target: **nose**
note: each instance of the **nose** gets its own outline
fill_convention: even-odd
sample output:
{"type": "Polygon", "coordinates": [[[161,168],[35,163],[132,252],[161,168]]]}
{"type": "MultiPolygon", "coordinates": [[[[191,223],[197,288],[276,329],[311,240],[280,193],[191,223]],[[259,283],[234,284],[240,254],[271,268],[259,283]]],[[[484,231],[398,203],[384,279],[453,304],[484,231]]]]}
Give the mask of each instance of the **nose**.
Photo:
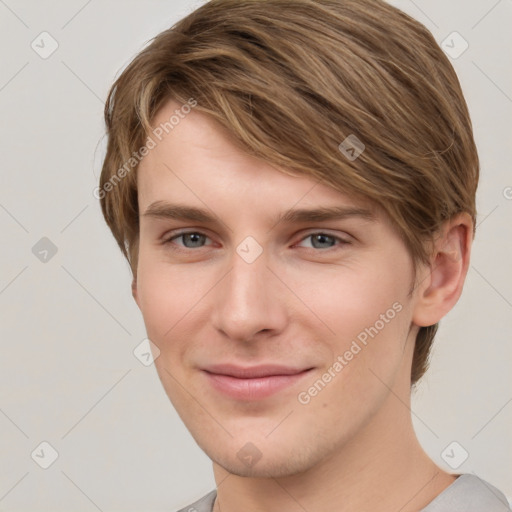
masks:
{"type": "Polygon", "coordinates": [[[282,284],[268,267],[269,263],[265,251],[254,261],[248,264],[237,252],[233,250],[233,255],[230,261],[230,271],[216,287],[212,298],[214,302],[212,320],[214,327],[224,335],[230,339],[238,341],[248,341],[258,338],[258,335],[272,336],[282,332],[286,325],[287,319],[284,288],[282,284]]]}

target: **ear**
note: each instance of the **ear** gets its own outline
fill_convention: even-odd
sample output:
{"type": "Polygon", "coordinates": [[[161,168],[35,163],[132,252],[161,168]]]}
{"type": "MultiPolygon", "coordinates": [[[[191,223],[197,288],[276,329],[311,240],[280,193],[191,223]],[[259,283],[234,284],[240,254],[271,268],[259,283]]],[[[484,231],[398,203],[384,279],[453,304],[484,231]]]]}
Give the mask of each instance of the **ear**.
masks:
{"type": "Polygon", "coordinates": [[[435,324],[452,309],[460,297],[469,266],[471,247],[473,236],[473,222],[470,215],[466,213],[462,213],[455,216],[443,225],[434,244],[430,265],[420,275],[416,284],[416,298],[412,320],[415,325],[422,326],[429,326],[435,324]]]}
{"type": "Polygon", "coordinates": [[[139,307],[140,309],[140,307],[137,290],[137,280],[136,276],[134,276],[132,282],[131,289],[132,291],[132,295],[135,301],[139,307]]]}

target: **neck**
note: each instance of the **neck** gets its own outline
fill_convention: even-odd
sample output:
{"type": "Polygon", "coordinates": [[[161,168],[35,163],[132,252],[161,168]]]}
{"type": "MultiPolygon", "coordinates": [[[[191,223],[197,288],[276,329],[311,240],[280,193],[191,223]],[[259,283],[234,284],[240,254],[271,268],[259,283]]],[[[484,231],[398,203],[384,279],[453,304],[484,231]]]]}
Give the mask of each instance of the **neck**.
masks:
{"type": "Polygon", "coordinates": [[[421,447],[414,432],[410,411],[410,389],[394,390],[388,396],[384,405],[366,426],[342,446],[333,451],[333,455],[303,473],[277,478],[258,478],[242,477],[229,473],[216,463],[212,464],[217,487],[217,498],[214,505],[214,512],[237,512],[244,509],[253,512],[296,512],[306,510],[310,512],[333,509],[342,512],[350,511],[411,512],[420,511],[455,480],[455,476],[445,472],[435,465],[421,447]]]}

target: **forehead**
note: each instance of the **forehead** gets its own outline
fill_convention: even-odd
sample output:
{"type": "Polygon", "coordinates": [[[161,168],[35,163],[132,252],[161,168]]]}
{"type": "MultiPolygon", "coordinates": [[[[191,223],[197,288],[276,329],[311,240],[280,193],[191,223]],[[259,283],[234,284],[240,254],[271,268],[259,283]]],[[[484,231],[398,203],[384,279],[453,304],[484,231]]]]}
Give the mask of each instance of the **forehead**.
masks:
{"type": "Polygon", "coordinates": [[[139,208],[141,212],[157,200],[178,200],[193,204],[217,202],[236,200],[240,206],[253,213],[261,209],[267,210],[282,206],[289,208],[296,203],[302,207],[317,206],[321,204],[354,207],[363,207],[377,214],[383,214],[375,203],[350,193],[338,190],[316,177],[285,170],[248,154],[223,126],[211,117],[193,108],[185,108],[178,102],[170,99],[159,111],[153,121],[155,147],[142,159],[138,169],[139,208]]]}

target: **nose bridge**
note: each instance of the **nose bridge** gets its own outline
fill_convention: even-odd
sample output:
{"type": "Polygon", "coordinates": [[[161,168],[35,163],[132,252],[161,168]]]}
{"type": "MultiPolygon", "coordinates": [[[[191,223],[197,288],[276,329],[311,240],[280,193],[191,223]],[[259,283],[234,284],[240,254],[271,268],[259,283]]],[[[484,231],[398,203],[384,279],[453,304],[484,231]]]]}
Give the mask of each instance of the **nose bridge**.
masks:
{"type": "Polygon", "coordinates": [[[246,262],[238,254],[233,256],[232,261],[232,268],[229,279],[229,288],[228,292],[232,299],[241,304],[247,304],[265,295],[265,289],[268,284],[268,276],[265,275],[267,271],[264,258],[260,257],[255,261],[251,263],[246,262]]]}
{"type": "Polygon", "coordinates": [[[231,255],[230,264],[230,271],[222,283],[222,288],[216,296],[213,320],[216,328],[220,330],[233,339],[247,340],[251,338],[261,330],[275,330],[282,327],[283,315],[277,292],[275,280],[267,267],[268,261],[267,254],[260,249],[258,254],[254,251],[258,248],[247,243],[242,242],[231,255]]]}

